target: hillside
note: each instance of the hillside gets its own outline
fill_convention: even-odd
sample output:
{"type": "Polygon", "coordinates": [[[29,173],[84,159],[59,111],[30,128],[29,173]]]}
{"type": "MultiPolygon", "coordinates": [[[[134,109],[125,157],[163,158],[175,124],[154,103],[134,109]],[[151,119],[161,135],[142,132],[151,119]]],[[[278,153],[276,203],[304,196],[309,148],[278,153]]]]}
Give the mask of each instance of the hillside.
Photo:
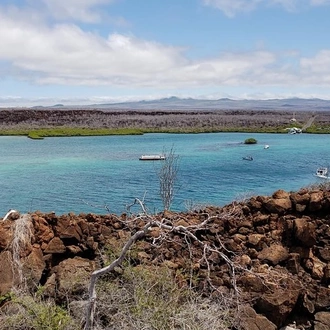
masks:
{"type": "Polygon", "coordinates": [[[146,131],[174,131],[178,132],[223,131],[240,131],[244,130],[265,132],[286,132],[285,128],[295,125],[302,128],[313,117],[313,132],[329,132],[330,124],[330,111],[320,111],[316,113],[312,111],[301,111],[294,113],[290,111],[270,110],[191,110],[131,110],[92,109],[85,108],[77,110],[46,108],[41,109],[0,109],[0,133],[5,134],[9,132],[16,134],[35,129],[70,127],[68,128],[111,129],[140,129],[146,131]]]}

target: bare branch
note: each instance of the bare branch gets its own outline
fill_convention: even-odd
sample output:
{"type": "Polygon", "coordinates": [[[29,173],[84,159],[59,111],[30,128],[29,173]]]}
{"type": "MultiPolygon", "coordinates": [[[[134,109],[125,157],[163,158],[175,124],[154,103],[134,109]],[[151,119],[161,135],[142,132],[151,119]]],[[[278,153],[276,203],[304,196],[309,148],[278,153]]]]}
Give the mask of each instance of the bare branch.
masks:
{"type": "Polygon", "coordinates": [[[91,330],[93,322],[95,308],[96,298],[96,294],[95,287],[97,279],[101,276],[113,270],[117,267],[121,265],[127,253],[132,245],[138,240],[144,237],[146,233],[151,226],[153,222],[148,222],[143,229],[135,233],[126,243],[121,252],[119,257],[109,265],[99,270],[93,272],[91,276],[90,284],[89,289],[89,300],[86,315],[86,321],[84,329],[87,330],[91,330]]]}
{"type": "MultiPolygon", "coordinates": [[[[212,224],[212,220],[218,219],[220,215],[212,216],[206,212],[202,214],[205,219],[198,224],[184,226],[182,225],[175,225],[173,221],[170,221],[165,217],[152,216],[148,215],[144,202],[136,198],[130,206],[139,205],[142,210],[141,214],[137,216],[132,220],[127,221],[128,226],[133,221],[139,222],[144,221],[144,226],[128,239],[121,251],[120,256],[108,266],[93,272],[91,276],[89,291],[89,297],[88,306],[86,312],[86,321],[84,330],[91,330],[93,325],[94,315],[96,304],[96,292],[95,288],[97,279],[101,276],[112,271],[117,267],[121,265],[131,246],[141,239],[147,236],[148,231],[156,227],[161,228],[159,237],[152,237],[151,244],[158,245],[166,241],[171,241],[171,235],[174,234],[181,236],[183,240],[182,244],[187,246],[190,260],[193,261],[193,250],[192,248],[195,243],[201,247],[201,257],[200,261],[204,263],[207,269],[207,273],[206,282],[214,292],[218,292],[224,300],[223,293],[218,288],[212,284],[211,274],[212,266],[209,258],[211,254],[216,254],[224,261],[228,268],[231,279],[231,284],[236,299],[230,299],[230,304],[234,303],[237,309],[239,306],[240,291],[236,282],[236,274],[237,270],[245,271],[245,268],[232,260],[228,255],[235,255],[231,251],[227,250],[220,240],[216,235],[217,240],[216,244],[212,244],[199,238],[198,231],[207,229],[212,224]]],[[[190,270],[190,278],[189,287],[192,289],[193,266],[190,270]]],[[[225,219],[229,214],[224,214],[225,219]]]]}
{"type": "Polygon", "coordinates": [[[177,180],[177,176],[179,168],[178,159],[179,161],[179,156],[175,154],[173,146],[166,155],[166,157],[158,173],[158,175],[160,186],[160,196],[165,210],[169,210],[174,198],[175,190],[175,184],[177,180]]]}

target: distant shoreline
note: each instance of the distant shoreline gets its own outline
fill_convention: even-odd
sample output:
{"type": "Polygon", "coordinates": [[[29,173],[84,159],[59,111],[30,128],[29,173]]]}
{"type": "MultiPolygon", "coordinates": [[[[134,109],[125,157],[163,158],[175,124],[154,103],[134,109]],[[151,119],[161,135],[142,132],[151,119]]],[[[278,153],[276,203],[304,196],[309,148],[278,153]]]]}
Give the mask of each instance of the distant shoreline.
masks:
{"type": "Polygon", "coordinates": [[[0,136],[25,136],[35,139],[40,139],[47,137],[90,136],[113,135],[127,135],[151,133],[180,133],[184,134],[191,133],[237,132],[256,133],[287,133],[290,127],[296,127],[301,128],[313,118],[313,124],[304,130],[305,133],[330,134],[330,111],[318,111],[316,115],[312,112],[304,111],[296,112],[273,110],[142,110],[126,109],[109,110],[99,109],[61,110],[50,108],[44,109],[0,109],[0,136]]]}

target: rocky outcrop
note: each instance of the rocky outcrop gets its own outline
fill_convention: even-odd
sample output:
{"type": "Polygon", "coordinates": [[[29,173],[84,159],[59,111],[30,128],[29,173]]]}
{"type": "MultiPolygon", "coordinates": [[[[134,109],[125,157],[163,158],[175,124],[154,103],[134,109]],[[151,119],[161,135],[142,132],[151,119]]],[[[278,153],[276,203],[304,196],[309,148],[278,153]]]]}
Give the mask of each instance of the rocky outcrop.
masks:
{"type": "MultiPolygon", "coordinates": [[[[162,241],[162,230],[158,227],[152,227],[145,240],[137,242],[130,259],[134,265],[162,265],[172,269],[179,281],[185,282],[185,274],[193,274],[198,280],[197,288],[205,295],[210,295],[216,292],[230,292],[233,288],[232,267],[235,267],[235,284],[240,293],[239,297],[241,302],[240,315],[241,325],[245,330],[262,329],[273,330],[283,328],[294,321],[302,329],[330,329],[330,287],[330,192],[325,190],[312,190],[304,189],[297,192],[289,193],[281,190],[276,192],[271,196],[256,196],[243,203],[235,202],[222,208],[209,207],[202,210],[186,213],[167,212],[153,217],[167,224],[185,228],[204,223],[193,233],[199,241],[218,248],[222,253],[232,261],[231,267],[219,253],[208,253],[207,262],[202,258],[203,250],[200,244],[195,241],[187,249],[187,240],[178,232],[168,230],[166,234],[168,239],[162,241]],[[163,244],[156,244],[159,240],[163,244]]],[[[82,214],[76,215],[71,213],[59,216],[54,213],[46,214],[36,212],[30,214],[31,228],[32,232],[31,239],[17,252],[11,248],[18,217],[0,219],[0,295],[4,295],[17,285],[17,271],[22,272],[27,286],[32,290],[39,285],[43,285],[45,296],[54,297],[60,302],[68,298],[69,291],[73,298],[86,292],[89,278],[92,271],[101,267],[107,262],[99,251],[107,245],[115,256],[119,248],[130,236],[144,225],[143,220],[129,221],[134,217],[110,215],[82,214]],[[18,270],[14,261],[18,258],[22,268],[18,270]]]]}

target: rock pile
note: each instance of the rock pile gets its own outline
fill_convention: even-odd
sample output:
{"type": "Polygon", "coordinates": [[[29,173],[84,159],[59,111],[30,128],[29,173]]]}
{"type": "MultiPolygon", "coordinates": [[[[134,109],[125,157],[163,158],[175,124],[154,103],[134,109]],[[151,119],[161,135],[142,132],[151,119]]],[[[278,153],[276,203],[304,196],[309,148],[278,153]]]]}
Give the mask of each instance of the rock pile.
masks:
{"type": "MultiPolygon", "coordinates": [[[[239,313],[243,329],[250,330],[256,329],[275,330],[294,322],[299,329],[330,330],[330,228],[329,223],[330,191],[304,189],[290,193],[280,190],[269,196],[257,196],[243,202],[236,202],[221,208],[211,207],[188,213],[165,212],[152,217],[169,225],[188,229],[196,237],[195,241],[179,232],[152,227],[145,240],[137,243],[130,257],[134,265],[163,265],[172,269],[178,281],[187,282],[192,279],[188,275],[193,273],[198,280],[194,283],[196,288],[206,295],[235,292],[239,295],[240,303],[239,313]],[[203,244],[214,248],[214,253],[203,254],[203,244]]],[[[13,212],[5,219],[0,220],[0,295],[4,295],[17,286],[21,285],[18,274],[23,274],[24,283],[31,291],[39,285],[43,285],[45,294],[58,300],[67,298],[68,291],[73,295],[84,294],[91,272],[104,264],[102,249],[108,246],[117,251],[128,238],[145,224],[142,220],[128,221],[134,218],[123,215],[68,214],[59,216],[54,213],[46,214],[39,212],[29,214],[27,220],[22,223],[20,214],[13,212]],[[29,241],[17,240],[21,232],[30,232],[29,241]],[[15,238],[20,249],[14,248],[15,238]]]]}

